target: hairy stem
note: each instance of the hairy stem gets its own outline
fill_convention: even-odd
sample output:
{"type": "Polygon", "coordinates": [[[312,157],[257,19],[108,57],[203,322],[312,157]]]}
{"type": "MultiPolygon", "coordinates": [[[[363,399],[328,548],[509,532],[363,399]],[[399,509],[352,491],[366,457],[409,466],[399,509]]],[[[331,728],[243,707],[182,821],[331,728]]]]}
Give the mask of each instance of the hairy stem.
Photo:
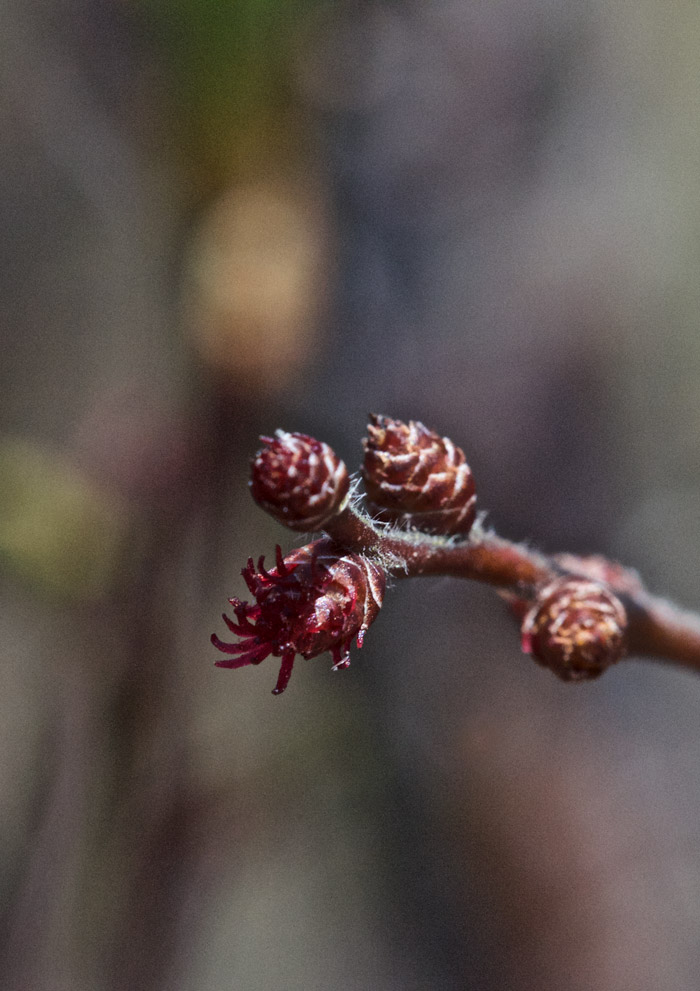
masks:
{"type": "MultiPolygon", "coordinates": [[[[530,598],[535,588],[559,576],[572,573],[552,558],[474,527],[469,537],[461,541],[378,526],[351,505],[324,524],[325,533],[346,551],[362,553],[380,562],[394,578],[440,575],[481,581],[524,598],[530,598]]],[[[700,616],[651,595],[641,588],[637,591],[617,587],[611,586],[625,604],[629,620],[628,643],[630,654],[682,665],[700,672],[700,616]]]]}
{"type": "Polygon", "coordinates": [[[353,507],[349,507],[324,524],[325,531],[341,547],[379,559],[393,577],[398,578],[438,575],[472,579],[525,595],[533,588],[566,572],[556,562],[525,546],[517,545],[474,527],[469,537],[460,541],[438,536],[377,526],[353,507]]]}

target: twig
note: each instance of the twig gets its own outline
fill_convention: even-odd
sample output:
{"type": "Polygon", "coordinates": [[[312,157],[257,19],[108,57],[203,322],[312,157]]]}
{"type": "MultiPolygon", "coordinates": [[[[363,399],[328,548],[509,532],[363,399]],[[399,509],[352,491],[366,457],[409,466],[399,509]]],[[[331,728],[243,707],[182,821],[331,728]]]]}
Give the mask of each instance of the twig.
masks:
{"type": "MultiPolygon", "coordinates": [[[[447,576],[483,582],[525,599],[531,598],[537,587],[563,576],[580,576],[583,572],[563,567],[558,561],[521,544],[516,544],[475,526],[465,539],[457,542],[448,538],[378,526],[352,506],[347,506],[342,512],[325,523],[325,531],[343,550],[361,553],[382,562],[394,579],[425,576],[447,576]]],[[[608,577],[608,582],[626,607],[629,623],[627,635],[629,653],[685,666],[700,672],[700,616],[650,594],[640,585],[633,592],[608,577]]]]}
{"type": "Polygon", "coordinates": [[[276,567],[266,570],[262,556],[255,567],[252,557],[242,572],[255,603],[230,599],[237,620],[223,617],[230,630],[243,639],[231,644],[212,635],[212,644],[229,657],[218,666],[233,668],[259,663],[270,655],[283,658],[275,694],[286,689],[296,653],[308,659],[330,650],[336,669],[349,665],[349,647],[356,636],[359,647],[383,603],[387,577],[449,576],[483,582],[497,588],[521,624],[521,649],[565,681],[590,681],[629,653],[700,670],[700,618],[648,593],[637,574],[601,556],[546,555],[485,530],[476,514],[476,486],[463,452],[447,438],[443,438],[416,421],[403,422],[372,415],[368,429],[362,473],[370,516],[354,495],[346,466],[329,446],[306,435],[281,432],[266,438],[252,465],[251,494],[261,507],[296,532],[323,529],[327,536],[283,557],[278,546],[276,567]]]}

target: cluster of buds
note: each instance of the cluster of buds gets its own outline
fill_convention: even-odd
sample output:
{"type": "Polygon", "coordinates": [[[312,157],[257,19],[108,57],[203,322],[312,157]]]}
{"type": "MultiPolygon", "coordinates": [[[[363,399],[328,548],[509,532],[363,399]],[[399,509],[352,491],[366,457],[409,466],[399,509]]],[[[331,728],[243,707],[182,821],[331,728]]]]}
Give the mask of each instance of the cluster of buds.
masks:
{"type": "Polygon", "coordinates": [[[386,561],[393,561],[394,575],[440,573],[430,562],[430,556],[457,555],[464,565],[463,576],[493,581],[505,593],[522,625],[522,649],[565,681],[593,679],[622,657],[626,646],[627,616],[618,595],[633,595],[642,587],[635,573],[602,559],[561,555],[544,568],[535,562],[529,579],[513,568],[523,552],[496,537],[487,548],[488,535],[470,536],[477,511],[474,478],[461,449],[416,421],[404,422],[374,415],[369,424],[362,470],[371,517],[362,516],[350,501],[350,480],[346,466],[328,445],[301,433],[276,432],[275,436],[262,438],[264,446],[253,459],[250,486],[252,496],[261,507],[292,530],[306,532],[325,530],[329,534],[284,556],[278,546],[276,566],[267,571],[262,557],[256,567],[251,557],[242,572],[253,602],[230,599],[236,621],[224,615],[226,626],[241,639],[229,644],[212,635],[212,643],[228,657],[217,664],[228,669],[258,664],[271,655],[282,658],[274,695],[286,690],[296,655],[308,659],[330,651],[334,670],[348,667],[351,642],[361,647],[365,633],[380,612],[386,585],[386,561]],[[375,525],[376,521],[395,524],[389,530],[375,525]],[[521,591],[530,586],[530,598],[520,599],[521,591]],[[485,577],[491,555],[491,578],[485,577]]]}

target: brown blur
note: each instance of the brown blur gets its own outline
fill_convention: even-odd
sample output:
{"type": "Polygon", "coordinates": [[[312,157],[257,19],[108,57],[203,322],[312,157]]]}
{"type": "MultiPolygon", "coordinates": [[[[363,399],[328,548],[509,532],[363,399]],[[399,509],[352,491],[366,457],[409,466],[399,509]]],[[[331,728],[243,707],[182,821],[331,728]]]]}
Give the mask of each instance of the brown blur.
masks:
{"type": "Polygon", "coordinates": [[[300,543],[251,503],[246,474],[259,436],[280,427],[325,439],[355,470],[368,412],[419,419],[464,447],[474,472],[480,506],[503,534],[556,551],[603,552],[641,570],[651,589],[692,607],[700,602],[700,127],[700,8],[687,0],[556,4],[549,0],[326,2],[319,0],[7,0],[0,14],[0,597],[0,987],[9,991],[462,991],[697,991],[700,961],[700,681],[683,672],[625,662],[593,684],[562,685],[523,655],[503,606],[489,590],[441,578],[396,585],[348,671],[331,674],[328,656],[297,664],[287,694],[274,699],[275,661],[235,672],[216,670],[210,639],[230,596],[246,594],[239,572],[246,559],[300,543]]]}

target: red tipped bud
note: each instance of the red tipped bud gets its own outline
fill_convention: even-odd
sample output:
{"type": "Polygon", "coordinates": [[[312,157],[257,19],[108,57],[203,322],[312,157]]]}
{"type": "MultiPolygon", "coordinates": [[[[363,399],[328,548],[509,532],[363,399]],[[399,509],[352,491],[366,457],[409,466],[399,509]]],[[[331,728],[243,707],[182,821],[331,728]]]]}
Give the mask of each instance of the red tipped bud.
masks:
{"type": "Polygon", "coordinates": [[[618,661],[624,655],[627,618],[623,605],[610,589],[598,582],[580,578],[564,577],[554,581],[541,590],[535,602],[524,618],[522,626],[522,649],[542,665],[549,668],[564,681],[578,681],[596,678],[608,667],[618,661]]]}
{"type": "Polygon", "coordinates": [[[345,464],[328,445],[306,435],[277,430],[274,438],[261,438],[266,444],[253,459],[250,484],[252,496],[262,508],[291,529],[304,532],[322,529],[324,522],[337,513],[345,501],[349,488],[349,477],[345,464]]]}
{"type": "Polygon", "coordinates": [[[463,451],[446,438],[442,438],[418,421],[404,422],[372,414],[364,444],[365,454],[363,472],[370,507],[380,519],[404,523],[424,531],[443,534],[468,533],[475,519],[476,509],[475,483],[463,451]]]}
{"type": "Polygon", "coordinates": [[[340,553],[329,539],[321,539],[291,552],[284,559],[278,546],[276,567],[267,571],[262,557],[256,568],[251,557],[242,573],[255,602],[251,604],[231,599],[237,622],[223,616],[228,628],[243,639],[236,644],[224,643],[215,635],[211,637],[214,646],[233,657],[217,662],[219,667],[234,668],[260,663],[271,654],[283,658],[274,694],[282,693],[289,682],[296,653],[308,660],[329,650],[332,654],[335,669],[349,667],[349,648],[354,638],[361,648],[365,632],[378,615],[385,590],[385,572],[363,555],[340,553]]]}

